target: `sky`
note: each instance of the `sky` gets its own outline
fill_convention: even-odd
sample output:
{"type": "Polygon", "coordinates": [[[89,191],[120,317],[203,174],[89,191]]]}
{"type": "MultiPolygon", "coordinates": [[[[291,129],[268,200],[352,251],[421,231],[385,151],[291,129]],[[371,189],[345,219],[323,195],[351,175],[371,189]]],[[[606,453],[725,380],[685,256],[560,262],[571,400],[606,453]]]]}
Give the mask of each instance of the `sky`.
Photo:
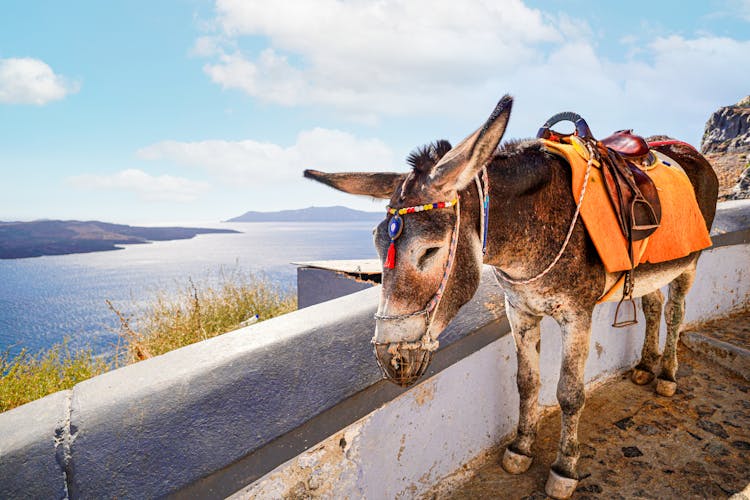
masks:
{"type": "Polygon", "coordinates": [[[706,120],[719,107],[733,104],[750,93],[750,0],[654,1],[609,2],[576,0],[283,0],[44,1],[4,0],[0,6],[0,220],[71,219],[150,224],[225,220],[250,210],[261,211],[337,205],[366,210],[382,210],[384,202],[344,194],[302,178],[304,168],[332,171],[407,171],[405,157],[417,146],[443,138],[456,144],[482,124],[503,94],[516,98],[506,138],[531,137],[548,117],[560,111],[574,111],[585,117],[595,135],[603,137],[618,129],[631,128],[642,135],[667,134],[699,146],[706,120]]]}

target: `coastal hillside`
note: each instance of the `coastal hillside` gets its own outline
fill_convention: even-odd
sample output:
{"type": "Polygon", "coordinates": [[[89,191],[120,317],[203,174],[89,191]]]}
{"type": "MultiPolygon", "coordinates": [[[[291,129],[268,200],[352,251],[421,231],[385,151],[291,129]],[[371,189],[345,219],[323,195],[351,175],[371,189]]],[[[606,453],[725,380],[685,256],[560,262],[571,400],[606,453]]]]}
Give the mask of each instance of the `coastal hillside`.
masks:
{"type": "Polygon", "coordinates": [[[75,221],[42,220],[29,222],[0,222],[0,259],[7,259],[66,254],[113,250],[120,249],[117,245],[128,244],[139,244],[157,241],[188,239],[200,234],[215,233],[237,233],[237,231],[226,229],[168,227],[142,227],[107,223],[98,221],[75,221]]]}
{"type": "Polygon", "coordinates": [[[719,195],[721,200],[744,198],[750,197],[750,175],[747,170],[750,163],[750,95],[733,105],[723,107],[714,112],[707,122],[701,143],[701,151],[711,163],[719,177],[720,187],[719,195]]]}
{"type": "Polygon", "coordinates": [[[342,222],[377,221],[383,219],[385,213],[381,212],[369,212],[350,209],[342,206],[332,206],[330,207],[311,207],[303,209],[291,210],[285,210],[273,212],[264,212],[250,211],[237,217],[230,219],[225,222],[342,222]]]}

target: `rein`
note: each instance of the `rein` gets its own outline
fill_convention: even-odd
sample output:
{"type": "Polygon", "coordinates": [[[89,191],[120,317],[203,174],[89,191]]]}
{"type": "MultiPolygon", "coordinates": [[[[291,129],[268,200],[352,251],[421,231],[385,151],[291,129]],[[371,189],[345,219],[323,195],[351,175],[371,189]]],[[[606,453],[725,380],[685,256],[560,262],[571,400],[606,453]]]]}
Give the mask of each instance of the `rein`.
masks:
{"type": "Polygon", "coordinates": [[[522,285],[529,284],[538,280],[545,276],[557,263],[562,256],[569,242],[578,219],[588,183],[589,178],[592,165],[599,163],[595,158],[595,153],[590,145],[586,142],[586,148],[588,151],[589,156],[581,193],[580,193],[575,212],[565,239],[559,251],[556,256],[548,266],[533,277],[524,279],[513,279],[504,272],[496,267],[494,269],[494,275],[498,278],[506,282],[517,285],[522,285]]]}
{"type": "MultiPolygon", "coordinates": [[[[535,276],[525,279],[516,279],[512,278],[498,268],[494,268],[494,274],[497,278],[509,283],[517,285],[522,285],[529,284],[538,280],[545,276],[557,263],[562,256],[569,242],[576,223],[578,219],[588,183],[592,165],[599,165],[599,161],[595,159],[596,155],[590,144],[586,141],[585,145],[588,153],[587,167],[581,192],[577,203],[575,212],[565,239],[557,255],[549,265],[535,276]]],[[[681,145],[696,150],[692,145],[678,140],[665,140],[661,141],[654,141],[648,143],[650,147],[655,147],[671,145],[681,145]]]]}
{"type": "MultiPolygon", "coordinates": [[[[431,336],[432,321],[442,298],[454,264],[460,225],[460,197],[453,200],[410,207],[398,208],[387,207],[387,214],[392,216],[387,227],[391,241],[383,268],[390,269],[395,268],[396,249],[395,242],[402,233],[404,224],[402,216],[429,210],[456,207],[456,221],[453,228],[448,256],[440,284],[436,292],[424,308],[411,313],[390,315],[378,313],[373,314],[376,320],[400,320],[420,316],[425,316],[427,327],[423,336],[418,341],[386,342],[377,342],[374,338],[370,341],[374,346],[383,345],[392,345],[389,349],[404,350],[423,350],[431,352],[436,351],[440,343],[431,336]]],[[[495,266],[494,271],[495,278],[516,285],[524,285],[532,283],[540,279],[550,272],[559,261],[567,248],[580,213],[590,175],[592,165],[599,165],[595,152],[590,145],[585,143],[588,154],[587,166],[581,191],[572,220],[565,239],[554,259],[541,271],[533,277],[522,279],[512,278],[495,266]]],[[[485,166],[480,173],[474,178],[480,202],[480,234],[482,246],[482,254],[486,256],[489,218],[489,180],[485,166]]],[[[679,145],[692,146],[681,141],[667,140],[648,143],[652,147],[671,145],[679,145]]]]}
{"type": "MultiPolygon", "coordinates": [[[[375,313],[374,318],[378,320],[399,320],[425,315],[427,327],[424,335],[417,341],[396,343],[400,349],[409,350],[420,349],[433,352],[438,349],[439,342],[431,336],[432,320],[442,298],[451,273],[455,258],[460,225],[460,196],[454,200],[398,209],[387,207],[387,213],[392,216],[388,226],[389,236],[391,240],[384,268],[393,269],[395,265],[395,241],[401,234],[404,224],[402,215],[435,209],[455,207],[456,211],[456,219],[452,232],[448,256],[440,284],[436,292],[424,308],[411,313],[390,315],[375,313]]],[[[481,208],[480,215],[481,239],[483,256],[486,252],[488,225],[489,197],[489,181],[485,167],[475,178],[481,208]],[[479,174],[484,177],[484,186],[479,178],[479,174]]],[[[374,346],[380,345],[395,344],[391,342],[378,342],[373,338],[371,342],[374,346]]]]}

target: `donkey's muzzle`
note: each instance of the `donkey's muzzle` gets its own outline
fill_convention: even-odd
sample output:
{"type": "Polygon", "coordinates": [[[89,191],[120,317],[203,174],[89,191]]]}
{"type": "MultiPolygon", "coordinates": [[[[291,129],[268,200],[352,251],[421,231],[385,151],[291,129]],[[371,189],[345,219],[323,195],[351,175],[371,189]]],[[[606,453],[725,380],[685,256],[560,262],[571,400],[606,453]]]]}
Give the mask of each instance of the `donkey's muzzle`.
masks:
{"type": "Polygon", "coordinates": [[[427,350],[411,348],[407,349],[402,343],[391,343],[387,344],[375,344],[374,348],[376,357],[383,373],[386,378],[392,382],[402,387],[408,387],[415,383],[424,373],[429,365],[432,356],[432,352],[427,350]]]}

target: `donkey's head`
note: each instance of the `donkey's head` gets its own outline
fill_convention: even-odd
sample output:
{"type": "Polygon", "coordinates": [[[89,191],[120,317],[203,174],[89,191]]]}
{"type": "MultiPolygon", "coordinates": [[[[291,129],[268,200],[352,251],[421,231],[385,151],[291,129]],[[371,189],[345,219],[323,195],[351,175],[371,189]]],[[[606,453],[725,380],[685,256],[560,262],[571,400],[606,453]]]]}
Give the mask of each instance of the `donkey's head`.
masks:
{"type": "Polygon", "coordinates": [[[384,266],[381,293],[373,341],[376,356],[385,375],[392,381],[402,386],[411,385],[424,373],[438,344],[437,337],[465,303],[474,295],[480,280],[482,253],[478,203],[473,201],[474,210],[462,212],[464,204],[460,197],[474,184],[474,179],[491,158],[505,131],[512,105],[512,97],[504,96],[485,124],[454,148],[445,140],[417,149],[408,159],[413,168],[410,173],[327,173],[311,170],[305,171],[305,176],[346,192],[390,200],[388,216],[374,229],[374,242],[384,266]]]}

